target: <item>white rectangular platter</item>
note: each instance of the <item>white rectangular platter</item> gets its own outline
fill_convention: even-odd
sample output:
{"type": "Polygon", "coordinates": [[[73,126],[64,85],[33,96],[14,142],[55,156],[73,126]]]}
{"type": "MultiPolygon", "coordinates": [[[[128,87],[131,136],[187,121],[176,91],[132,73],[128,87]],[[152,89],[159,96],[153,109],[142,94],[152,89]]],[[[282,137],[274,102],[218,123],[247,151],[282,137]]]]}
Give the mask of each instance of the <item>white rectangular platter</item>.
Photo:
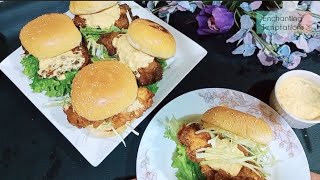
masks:
{"type": "MultiPolygon", "coordinates": [[[[84,129],[79,129],[69,124],[63,111],[62,107],[50,107],[46,104],[53,100],[43,95],[45,94],[34,93],[29,85],[32,82],[22,73],[23,69],[22,65],[20,64],[21,56],[24,52],[21,46],[0,63],[0,69],[42,113],[73,145],[85,158],[92,166],[96,167],[121,143],[121,139],[117,136],[110,138],[98,138],[90,136],[87,133],[84,129]]],[[[154,102],[151,108],[146,111],[143,116],[133,121],[131,125],[134,128],[140,124],[146,117],[173,89],[206,55],[207,51],[189,38],[172,27],[151,13],[134,2],[128,1],[126,3],[131,7],[134,15],[137,15],[141,18],[149,19],[158,23],[164,27],[172,33],[177,43],[177,48],[176,55],[169,62],[169,66],[165,71],[162,80],[158,83],[159,88],[154,98],[154,102]]],[[[122,133],[122,137],[125,138],[131,131],[128,129],[122,133]]]]}

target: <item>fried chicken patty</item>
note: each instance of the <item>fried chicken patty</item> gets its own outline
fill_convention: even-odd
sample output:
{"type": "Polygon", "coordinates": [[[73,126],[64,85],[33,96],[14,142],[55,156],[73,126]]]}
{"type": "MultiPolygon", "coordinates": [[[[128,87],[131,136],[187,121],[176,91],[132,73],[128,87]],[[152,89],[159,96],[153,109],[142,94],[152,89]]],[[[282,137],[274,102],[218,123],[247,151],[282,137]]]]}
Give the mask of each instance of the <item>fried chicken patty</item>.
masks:
{"type": "MultiPolygon", "coordinates": [[[[193,123],[188,126],[184,125],[179,131],[177,136],[180,143],[186,146],[186,151],[189,158],[191,160],[194,162],[198,162],[198,163],[202,160],[196,158],[196,150],[202,148],[208,147],[212,146],[207,141],[211,139],[211,136],[207,133],[205,132],[197,134],[194,133],[201,129],[200,125],[195,123],[193,123]]],[[[216,171],[209,166],[207,165],[201,165],[200,167],[202,172],[205,176],[207,180],[266,180],[262,177],[261,177],[254,172],[250,169],[246,167],[242,167],[240,171],[237,176],[233,177],[225,171],[221,170],[216,171]]],[[[238,145],[238,149],[242,151],[246,155],[248,155],[248,153],[245,149],[238,145]]]]}
{"type": "MultiPolygon", "coordinates": [[[[120,17],[116,22],[115,20],[114,26],[115,26],[121,29],[127,29],[129,26],[129,21],[127,16],[127,12],[129,12],[130,18],[133,20],[139,18],[138,16],[132,16],[131,8],[126,4],[121,4],[120,6],[119,4],[120,10],[120,17]]],[[[79,28],[81,27],[82,28],[86,27],[86,20],[80,17],[79,15],[75,15],[74,19],[73,20],[75,25],[79,28]]]]}
{"type": "Polygon", "coordinates": [[[147,88],[141,87],[138,90],[137,98],[136,98],[135,102],[122,112],[106,120],[98,121],[90,121],[80,116],[73,110],[72,106],[68,106],[67,108],[64,108],[64,111],[67,116],[69,123],[79,128],[84,128],[92,124],[94,128],[98,127],[99,125],[105,121],[110,121],[115,129],[119,128],[124,125],[128,122],[132,120],[141,116],[148,108],[152,106],[154,94],[149,90],[147,88]]]}
{"type": "MultiPolygon", "coordinates": [[[[138,71],[139,76],[136,77],[139,86],[146,86],[154,83],[162,79],[163,75],[163,70],[160,63],[155,60],[153,62],[149,63],[149,65],[147,67],[139,68],[138,71]]],[[[113,55],[117,54],[117,48],[113,46],[113,44],[112,43],[114,38],[119,37],[117,36],[121,33],[117,32],[113,32],[102,35],[98,40],[97,43],[100,44],[104,45],[107,50],[107,51],[110,56],[115,56],[113,55]]]]}
{"type": "Polygon", "coordinates": [[[195,134],[195,132],[201,129],[200,125],[195,123],[193,123],[188,126],[184,125],[180,130],[178,133],[178,138],[180,142],[181,143],[186,146],[186,151],[189,158],[190,159],[195,162],[200,162],[200,159],[197,159],[196,156],[196,150],[202,148],[209,147],[208,140],[212,139],[209,133],[203,133],[195,134]]]}
{"type": "Polygon", "coordinates": [[[138,85],[143,86],[149,85],[154,83],[162,79],[163,75],[163,70],[160,63],[155,60],[153,62],[149,63],[149,64],[147,67],[141,68],[138,69],[139,75],[137,78],[138,85]]]}
{"type": "Polygon", "coordinates": [[[117,52],[116,46],[115,48],[112,43],[113,39],[117,37],[120,33],[118,32],[112,32],[110,33],[109,33],[101,35],[97,42],[99,44],[100,44],[104,45],[107,50],[109,56],[114,56],[117,52]]]}
{"type": "MultiPolygon", "coordinates": [[[[90,63],[90,56],[88,52],[88,50],[84,42],[81,42],[79,46],[76,47],[65,53],[63,53],[54,57],[43,59],[38,59],[39,61],[39,67],[38,74],[43,78],[48,78],[59,77],[72,70],[78,70],[82,68],[90,63]]],[[[27,55],[30,53],[23,47],[22,47],[25,52],[24,54],[27,55]]]]}

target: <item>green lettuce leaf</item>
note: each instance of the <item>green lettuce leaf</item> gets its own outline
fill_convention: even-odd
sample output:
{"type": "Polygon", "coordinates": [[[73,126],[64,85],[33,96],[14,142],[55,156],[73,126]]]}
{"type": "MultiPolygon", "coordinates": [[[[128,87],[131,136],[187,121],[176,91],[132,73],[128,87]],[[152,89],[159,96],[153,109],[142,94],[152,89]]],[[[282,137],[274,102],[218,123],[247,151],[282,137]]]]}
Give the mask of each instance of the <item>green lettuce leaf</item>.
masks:
{"type": "Polygon", "coordinates": [[[166,129],[165,127],[164,137],[168,138],[176,143],[176,147],[175,151],[172,156],[172,162],[171,166],[178,169],[178,170],[175,175],[180,180],[204,180],[206,179],[204,175],[202,173],[199,164],[192,161],[188,158],[186,151],[186,147],[180,143],[177,137],[177,134],[182,125],[186,123],[186,121],[182,120],[177,120],[173,118],[172,120],[166,120],[165,123],[166,129]]]}
{"type": "Polygon", "coordinates": [[[38,59],[33,56],[29,55],[26,56],[22,59],[21,64],[22,64],[24,68],[23,73],[29,77],[31,79],[36,76],[39,69],[39,63],[38,59]]]}
{"type": "Polygon", "coordinates": [[[156,62],[157,60],[160,64],[163,70],[165,70],[167,66],[167,63],[165,59],[156,58],[156,62]]]}
{"type": "Polygon", "coordinates": [[[68,72],[65,75],[66,78],[63,80],[59,80],[56,78],[41,78],[37,73],[39,69],[39,62],[37,58],[31,55],[26,55],[21,62],[24,68],[23,73],[29,77],[32,81],[30,85],[33,91],[38,93],[45,92],[45,96],[46,95],[50,97],[59,97],[64,96],[70,93],[71,89],[71,83],[77,72],[78,71],[74,71],[68,72]]]}
{"type": "Polygon", "coordinates": [[[99,35],[99,36],[103,34],[106,34],[112,32],[117,32],[126,33],[127,31],[127,29],[121,29],[113,25],[109,28],[105,28],[103,29],[90,27],[80,28],[80,32],[84,35],[86,36],[87,35],[99,35]]]}
{"type": "Polygon", "coordinates": [[[178,144],[177,144],[175,152],[173,154],[172,159],[173,161],[171,165],[173,168],[177,168],[178,170],[175,175],[178,179],[179,180],[204,180],[206,179],[204,175],[202,173],[199,164],[192,161],[188,158],[186,151],[186,147],[182,145],[178,144]]]}
{"type": "Polygon", "coordinates": [[[83,36],[87,42],[87,47],[89,51],[92,56],[92,61],[98,61],[108,59],[114,59],[114,57],[110,57],[106,49],[102,44],[98,44],[97,42],[100,37],[102,34],[106,34],[112,32],[116,32],[125,33],[128,31],[125,29],[120,29],[117,27],[113,25],[109,28],[102,29],[98,28],[94,28],[90,27],[80,28],[80,31],[83,36]]]}
{"type": "Polygon", "coordinates": [[[109,56],[109,55],[105,48],[104,48],[101,55],[100,56],[99,58],[98,56],[94,55],[91,57],[91,61],[94,62],[105,60],[117,60],[116,57],[117,56],[109,56]]]}
{"type": "MultiPolygon", "coordinates": [[[[148,88],[154,95],[158,90],[159,88],[158,85],[159,80],[158,82],[152,84],[145,87],[148,88]]],[[[159,62],[163,70],[164,71],[167,66],[167,63],[165,59],[162,59],[156,58],[156,61],[159,62]]]]}
{"type": "Polygon", "coordinates": [[[148,89],[154,94],[158,91],[159,87],[158,86],[158,82],[154,83],[145,87],[148,89]]]}

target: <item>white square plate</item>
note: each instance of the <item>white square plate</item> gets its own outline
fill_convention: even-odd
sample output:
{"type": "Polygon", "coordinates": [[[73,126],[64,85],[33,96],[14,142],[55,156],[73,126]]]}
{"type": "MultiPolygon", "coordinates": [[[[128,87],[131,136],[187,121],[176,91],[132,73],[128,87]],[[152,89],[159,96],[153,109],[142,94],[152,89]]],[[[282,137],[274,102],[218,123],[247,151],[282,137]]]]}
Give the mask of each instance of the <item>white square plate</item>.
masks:
{"type": "MultiPolygon", "coordinates": [[[[105,138],[90,137],[84,129],[79,129],[69,124],[66,117],[61,107],[49,107],[45,104],[53,100],[43,94],[33,93],[29,85],[32,82],[23,73],[23,68],[20,63],[23,52],[21,46],[0,63],[0,68],[6,75],[22,92],[45,116],[74,146],[87,160],[92,166],[98,166],[112,151],[121,141],[119,137],[105,138]]],[[[175,29],[151,13],[134,2],[130,2],[126,2],[132,9],[133,14],[143,18],[149,19],[158,23],[163,26],[173,34],[177,43],[177,49],[175,57],[169,61],[169,67],[165,70],[163,78],[159,83],[159,88],[154,98],[154,102],[151,108],[146,111],[143,116],[133,121],[134,122],[130,125],[135,128],[138,124],[142,122],[149,113],[162,101],[183,78],[206,56],[207,51],[186,36],[175,29]]],[[[129,128],[123,132],[122,137],[125,138],[130,132],[129,128]]]]}

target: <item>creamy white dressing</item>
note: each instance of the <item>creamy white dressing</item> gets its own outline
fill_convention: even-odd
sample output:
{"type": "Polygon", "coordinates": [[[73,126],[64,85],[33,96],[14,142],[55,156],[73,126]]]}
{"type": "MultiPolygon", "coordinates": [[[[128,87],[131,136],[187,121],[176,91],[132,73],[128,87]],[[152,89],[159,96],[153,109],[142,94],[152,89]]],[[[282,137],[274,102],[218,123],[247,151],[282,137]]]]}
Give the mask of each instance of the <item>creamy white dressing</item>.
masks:
{"type": "Polygon", "coordinates": [[[120,17],[120,9],[119,5],[114,5],[116,6],[111,7],[97,13],[86,15],[80,15],[80,17],[86,20],[86,24],[88,27],[101,28],[110,28],[120,17]]]}
{"type": "Polygon", "coordinates": [[[85,60],[85,59],[80,52],[75,52],[69,51],[67,52],[62,54],[51,58],[41,59],[39,59],[39,69],[38,73],[41,77],[45,78],[49,78],[56,77],[60,80],[66,79],[65,78],[64,73],[65,73],[72,70],[78,69],[84,64],[85,60]]]}
{"type": "Polygon", "coordinates": [[[281,105],[290,113],[299,118],[307,120],[311,120],[315,119],[320,118],[320,87],[311,82],[301,78],[297,78],[289,78],[285,80],[280,84],[277,92],[277,96],[281,105]]]}
{"type": "Polygon", "coordinates": [[[140,68],[148,67],[149,63],[153,62],[154,59],[155,58],[138,50],[132,47],[127,39],[126,34],[122,35],[119,35],[118,37],[114,38],[112,43],[114,47],[118,48],[117,49],[117,53],[119,57],[120,62],[124,63],[128,65],[130,69],[138,75],[137,71],[140,68]]]}
{"type": "Polygon", "coordinates": [[[216,170],[220,169],[231,174],[233,176],[237,176],[240,171],[242,167],[242,165],[238,163],[235,163],[229,160],[241,158],[244,158],[245,156],[242,151],[241,152],[238,148],[238,144],[234,143],[227,139],[223,139],[215,138],[209,141],[212,147],[208,148],[205,148],[204,152],[198,153],[197,154],[197,158],[204,158],[204,162],[212,168],[216,170]]]}

